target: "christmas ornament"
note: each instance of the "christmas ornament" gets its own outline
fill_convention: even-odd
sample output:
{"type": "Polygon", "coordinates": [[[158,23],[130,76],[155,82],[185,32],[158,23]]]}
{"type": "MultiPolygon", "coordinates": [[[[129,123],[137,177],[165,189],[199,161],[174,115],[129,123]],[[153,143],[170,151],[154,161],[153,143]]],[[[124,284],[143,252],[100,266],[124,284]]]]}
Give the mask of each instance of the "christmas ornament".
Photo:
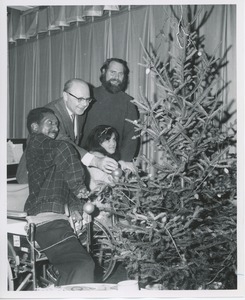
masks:
{"type": "Polygon", "coordinates": [[[95,208],[94,204],[90,201],[88,201],[88,202],[84,204],[83,208],[84,212],[86,212],[88,214],[92,214],[95,208]]]}
{"type": "Polygon", "coordinates": [[[119,168],[115,169],[114,172],[113,170],[111,174],[115,180],[115,178],[120,178],[121,177],[123,173],[121,169],[119,168]]]}
{"type": "Polygon", "coordinates": [[[227,174],[229,174],[229,170],[226,168],[224,168],[224,172],[227,174]]]}

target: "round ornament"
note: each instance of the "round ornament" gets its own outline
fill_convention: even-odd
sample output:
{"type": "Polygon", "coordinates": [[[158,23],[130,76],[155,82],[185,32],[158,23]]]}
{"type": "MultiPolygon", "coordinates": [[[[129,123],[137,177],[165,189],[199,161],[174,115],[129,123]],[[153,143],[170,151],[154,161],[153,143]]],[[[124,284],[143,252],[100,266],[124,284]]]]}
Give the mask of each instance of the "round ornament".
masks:
{"type": "Polygon", "coordinates": [[[85,203],[83,207],[84,212],[86,212],[88,214],[92,214],[95,208],[94,204],[90,201],[89,201],[85,203]]]}
{"type": "Polygon", "coordinates": [[[112,171],[111,175],[112,175],[114,179],[117,178],[121,177],[123,173],[121,169],[119,168],[115,169],[114,171],[112,171]]]}

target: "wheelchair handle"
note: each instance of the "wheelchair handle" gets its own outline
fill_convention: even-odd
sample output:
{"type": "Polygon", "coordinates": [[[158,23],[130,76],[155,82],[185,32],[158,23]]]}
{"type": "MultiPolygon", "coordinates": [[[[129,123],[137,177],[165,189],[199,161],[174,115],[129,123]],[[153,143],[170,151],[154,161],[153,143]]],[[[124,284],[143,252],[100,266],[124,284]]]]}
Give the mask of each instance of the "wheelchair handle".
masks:
{"type": "Polygon", "coordinates": [[[29,230],[30,230],[29,233],[30,242],[34,242],[35,230],[35,224],[34,223],[30,223],[29,230]]]}

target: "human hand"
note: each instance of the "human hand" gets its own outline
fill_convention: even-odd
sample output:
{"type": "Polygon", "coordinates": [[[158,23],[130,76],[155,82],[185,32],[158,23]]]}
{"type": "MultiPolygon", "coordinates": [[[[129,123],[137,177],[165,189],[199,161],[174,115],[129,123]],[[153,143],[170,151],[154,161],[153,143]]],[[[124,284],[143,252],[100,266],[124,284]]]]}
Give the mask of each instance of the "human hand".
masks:
{"type": "Polygon", "coordinates": [[[95,156],[92,160],[91,165],[96,167],[107,173],[111,173],[114,170],[118,168],[118,164],[114,159],[107,157],[97,157],[95,156]]]}
{"type": "MultiPolygon", "coordinates": [[[[95,180],[96,185],[94,189],[90,191],[89,196],[88,196],[91,200],[92,198],[90,197],[98,197],[98,195],[102,193],[104,189],[109,185],[103,181],[95,180]]],[[[108,177],[111,177],[109,174],[108,177]]]]}
{"type": "Polygon", "coordinates": [[[127,171],[128,170],[134,174],[137,172],[137,169],[135,165],[131,162],[126,162],[122,160],[120,160],[119,163],[121,167],[121,168],[123,171],[127,171]]]}
{"type": "Polygon", "coordinates": [[[82,222],[83,218],[80,213],[76,210],[71,212],[71,217],[76,230],[78,230],[82,228],[82,222]]]}
{"type": "Polygon", "coordinates": [[[84,188],[81,188],[78,195],[76,196],[80,199],[81,198],[86,198],[84,199],[88,198],[89,192],[86,187],[82,187],[84,188]]]}

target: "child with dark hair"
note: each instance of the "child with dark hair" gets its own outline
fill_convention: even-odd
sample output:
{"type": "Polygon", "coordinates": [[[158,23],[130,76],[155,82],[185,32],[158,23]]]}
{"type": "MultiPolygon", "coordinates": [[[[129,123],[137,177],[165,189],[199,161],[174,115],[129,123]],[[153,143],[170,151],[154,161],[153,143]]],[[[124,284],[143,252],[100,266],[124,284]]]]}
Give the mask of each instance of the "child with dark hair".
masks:
{"type": "MultiPolygon", "coordinates": [[[[128,171],[134,173],[135,169],[133,163],[120,160],[120,153],[118,148],[119,136],[117,130],[113,127],[106,125],[99,125],[92,129],[90,133],[87,138],[86,143],[84,148],[91,153],[98,157],[102,157],[106,156],[114,159],[119,162],[120,168],[124,171],[128,171]]],[[[113,178],[111,174],[106,173],[99,169],[94,167],[88,167],[90,178],[89,186],[91,190],[95,189],[99,184],[107,183],[114,184],[113,178]]]]}
{"type": "MultiPolygon", "coordinates": [[[[120,168],[124,171],[135,173],[135,168],[133,163],[120,160],[120,153],[118,148],[119,136],[117,130],[113,127],[106,125],[99,125],[92,129],[86,140],[85,149],[94,155],[98,157],[104,157],[106,156],[118,161],[120,168]]],[[[94,167],[87,167],[89,180],[88,184],[91,191],[99,191],[101,186],[103,188],[107,184],[114,186],[117,179],[110,174],[104,172],[98,168],[94,167]]],[[[110,213],[107,211],[110,210],[110,204],[106,203],[102,203],[103,199],[101,199],[100,194],[94,202],[98,210],[96,218],[100,220],[104,225],[109,226],[111,225],[110,213]]]]}
{"type": "Polygon", "coordinates": [[[117,131],[114,127],[112,127],[105,125],[100,125],[94,128],[93,128],[89,135],[87,139],[86,146],[87,151],[89,151],[95,153],[100,153],[106,156],[111,157],[118,161],[120,159],[120,155],[117,147],[119,139],[119,135],[117,131]],[[108,144],[108,147],[105,145],[108,144]]]}

